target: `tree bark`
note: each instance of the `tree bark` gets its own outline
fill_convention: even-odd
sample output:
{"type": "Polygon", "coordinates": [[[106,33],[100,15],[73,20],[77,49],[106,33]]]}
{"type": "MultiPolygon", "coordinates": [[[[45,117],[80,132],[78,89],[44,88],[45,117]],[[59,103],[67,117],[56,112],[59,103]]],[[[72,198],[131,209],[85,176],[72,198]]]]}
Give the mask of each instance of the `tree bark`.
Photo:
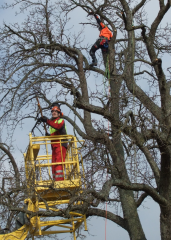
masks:
{"type": "Polygon", "coordinates": [[[165,147],[165,146],[160,149],[162,153],[161,158],[161,167],[160,184],[160,188],[159,192],[161,196],[165,197],[165,199],[167,199],[169,203],[167,206],[160,205],[161,212],[160,215],[160,220],[161,238],[163,240],[171,240],[171,204],[170,206],[171,198],[171,163],[170,165],[171,160],[170,155],[171,157],[171,148],[169,147],[165,147]]]}
{"type": "MultiPolygon", "coordinates": [[[[130,238],[132,240],[146,240],[146,238],[143,230],[141,224],[137,211],[137,206],[135,202],[134,197],[133,191],[127,191],[123,189],[119,188],[119,191],[122,207],[124,217],[130,238]]],[[[110,75],[109,73],[110,79],[108,79],[110,86],[110,102],[111,100],[110,112],[113,116],[114,120],[119,122],[119,106],[120,102],[119,100],[119,96],[122,80],[115,79],[114,74],[116,74],[116,70],[114,58],[115,58],[113,49],[110,43],[108,57],[107,54],[103,54],[104,65],[106,66],[108,65],[107,61],[109,61],[109,67],[110,75]]],[[[124,152],[120,133],[118,134],[119,130],[111,124],[112,139],[113,145],[112,149],[109,149],[110,154],[112,157],[113,164],[113,168],[118,170],[113,170],[113,174],[115,178],[121,179],[129,183],[130,183],[124,160],[124,152]],[[115,154],[113,150],[113,146],[115,150],[115,154]]]]}

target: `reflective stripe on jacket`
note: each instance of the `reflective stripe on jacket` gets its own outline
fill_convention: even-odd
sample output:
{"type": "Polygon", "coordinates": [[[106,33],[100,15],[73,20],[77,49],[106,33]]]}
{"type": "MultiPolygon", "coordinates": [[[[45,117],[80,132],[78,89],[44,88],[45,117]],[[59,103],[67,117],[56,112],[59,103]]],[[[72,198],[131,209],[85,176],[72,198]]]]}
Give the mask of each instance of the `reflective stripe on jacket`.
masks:
{"type": "MultiPolygon", "coordinates": [[[[67,133],[66,127],[65,124],[64,119],[58,118],[57,118],[53,120],[49,120],[48,118],[47,123],[50,127],[49,130],[51,135],[66,135],[67,133]]],[[[54,148],[55,147],[59,147],[59,144],[57,143],[56,144],[52,144],[54,148]]],[[[67,148],[67,143],[62,143],[62,147],[63,146],[67,148]]],[[[54,140],[53,140],[51,142],[58,142],[54,140]]]]}

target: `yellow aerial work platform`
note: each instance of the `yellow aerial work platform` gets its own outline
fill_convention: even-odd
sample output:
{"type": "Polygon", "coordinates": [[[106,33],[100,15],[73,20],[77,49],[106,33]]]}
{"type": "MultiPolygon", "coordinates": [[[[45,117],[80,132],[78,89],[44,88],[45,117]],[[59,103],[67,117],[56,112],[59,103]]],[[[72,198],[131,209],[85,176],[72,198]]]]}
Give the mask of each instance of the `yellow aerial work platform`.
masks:
{"type": "Polygon", "coordinates": [[[30,218],[29,224],[25,225],[21,228],[12,233],[0,235],[0,239],[10,240],[15,239],[25,239],[29,232],[34,240],[34,236],[64,233],[73,233],[74,240],[76,240],[76,236],[75,232],[84,221],[85,229],[87,231],[86,216],[87,215],[67,210],[67,218],[61,217],[62,212],[64,217],[65,213],[65,210],[69,208],[71,196],[78,197],[78,198],[73,204],[76,206],[82,203],[78,200],[84,186],[84,171],[82,159],[80,152],[77,146],[77,141],[75,137],[71,135],[68,135],[33,137],[30,132],[30,141],[27,152],[24,154],[28,196],[24,203],[27,205],[27,210],[34,213],[34,216],[30,218]],[[54,143],[59,143],[61,148],[63,142],[68,144],[65,160],[60,163],[52,163],[51,144],[52,139],[54,143]],[[54,181],[52,175],[52,165],[57,165],[59,164],[63,166],[64,180],[62,181],[54,181]],[[47,211],[52,217],[45,217],[47,211]],[[54,217],[55,213],[60,213],[60,216],[54,217]],[[53,217],[53,220],[50,219],[53,217]]]}

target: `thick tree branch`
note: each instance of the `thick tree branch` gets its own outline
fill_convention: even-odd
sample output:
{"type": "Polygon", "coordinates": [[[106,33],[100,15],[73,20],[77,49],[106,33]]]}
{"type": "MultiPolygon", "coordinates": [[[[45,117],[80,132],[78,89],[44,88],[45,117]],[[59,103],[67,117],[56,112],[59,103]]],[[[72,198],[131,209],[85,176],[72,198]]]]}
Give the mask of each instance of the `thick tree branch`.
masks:
{"type": "Polygon", "coordinates": [[[3,146],[7,144],[1,143],[0,144],[0,149],[4,152],[5,152],[7,156],[8,156],[13,167],[14,173],[15,173],[16,183],[16,187],[19,187],[20,181],[20,176],[19,172],[18,167],[14,158],[8,149],[4,147],[6,146],[3,146]]]}
{"type": "Polygon", "coordinates": [[[119,216],[112,213],[108,211],[106,212],[105,210],[93,208],[89,208],[87,211],[86,215],[87,217],[92,216],[96,216],[106,218],[109,220],[110,220],[126,230],[128,230],[128,228],[125,220],[119,216]]]}
{"type": "Polygon", "coordinates": [[[153,200],[162,205],[167,206],[168,202],[165,198],[159,195],[155,189],[145,184],[131,183],[129,184],[121,180],[115,179],[117,180],[113,180],[113,186],[117,186],[123,189],[128,190],[139,191],[143,191],[147,193],[147,194],[153,198],[153,200]]]}
{"type": "Polygon", "coordinates": [[[151,113],[157,118],[159,122],[161,122],[163,121],[163,117],[161,109],[148,97],[140,87],[136,84],[134,80],[130,78],[125,75],[125,80],[128,88],[131,93],[138,98],[151,113]]]}
{"type": "Polygon", "coordinates": [[[147,147],[142,145],[139,143],[137,143],[137,144],[146,157],[147,160],[154,174],[156,181],[158,187],[159,187],[160,179],[160,171],[155,161],[154,160],[154,159],[150,153],[150,152],[147,147]]]}
{"type": "Polygon", "coordinates": [[[135,6],[135,7],[132,11],[132,15],[134,15],[139,9],[145,5],[145,2],[148,0],[141,0],[141,2],[135,6]]]}
{"type": "Polygon", "coordinates": [[[147,193],[143,193],[139,198],[136,203],[137,205],[137,209],[140,205],[141,207],[141,205],[144,200],[148,195],[147,193]]]}
{"type": "Polygon", "coordinates": [[[153,42],[154,42],[154,38],[156,33],[156,31],[163,18],[169,9],[170,7],[170,3],[168,2],[165,7],[164,4],[163,5],[161,1],[160,3],[160,7],[161,7],[159,12],[156,18],[152,24],[151,27],[149,34],[149,35],[153,42]]]}

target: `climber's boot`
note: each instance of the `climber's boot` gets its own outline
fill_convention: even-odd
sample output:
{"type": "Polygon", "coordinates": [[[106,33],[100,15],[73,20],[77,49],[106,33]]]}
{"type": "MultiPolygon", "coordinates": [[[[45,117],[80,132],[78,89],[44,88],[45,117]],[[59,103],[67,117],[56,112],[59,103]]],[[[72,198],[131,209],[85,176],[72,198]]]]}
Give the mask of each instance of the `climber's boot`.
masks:
{"type": "Polygon", "coordinates": [[[97,66],[97,59],[96,58],[92,58],[92,63],[90,65],[91,67],[96,66],[97,66]]]}

